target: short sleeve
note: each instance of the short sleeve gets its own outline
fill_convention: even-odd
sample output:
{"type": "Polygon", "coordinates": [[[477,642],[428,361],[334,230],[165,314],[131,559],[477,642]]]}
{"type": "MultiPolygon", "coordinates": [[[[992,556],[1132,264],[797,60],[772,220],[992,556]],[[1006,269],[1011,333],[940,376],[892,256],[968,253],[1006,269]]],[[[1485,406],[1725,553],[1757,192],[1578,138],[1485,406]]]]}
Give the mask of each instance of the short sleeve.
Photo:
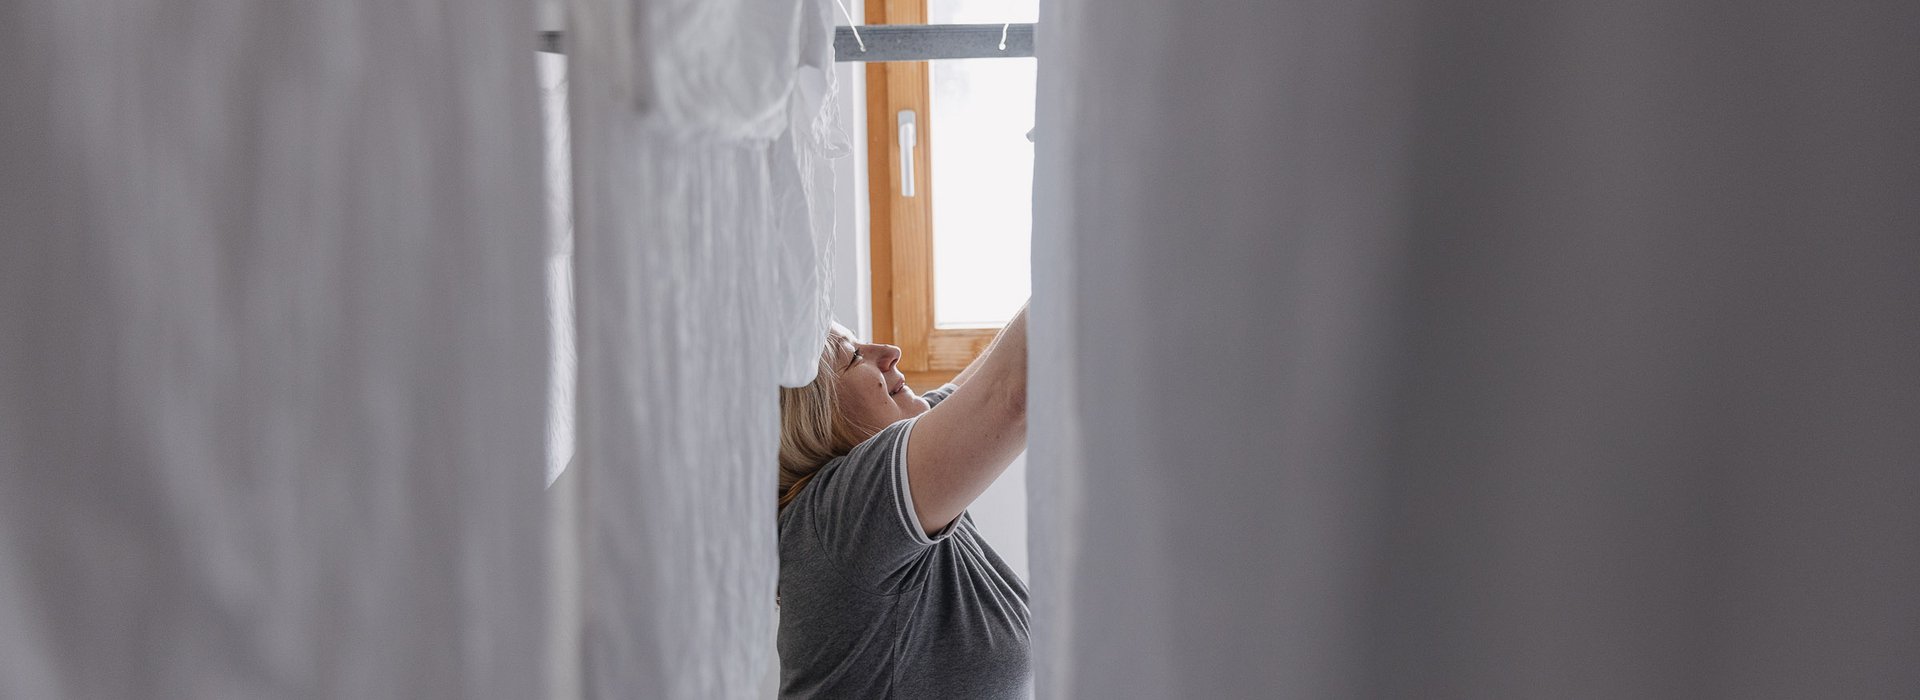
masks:
{"type": "Polygon", "coordinates": [[[793,506],[801,509],[802,525],[809,528],[821,547],[828,551],[856,582],[877,592],[896,590],[905,582],[911,564],[952,530],[951,526],[930,538],[921,527],[913,506],[906,467],[906,447],[916,418],[893,424],[820,471],[793,506]]]}
{"type": "Polygon", "coordinates": [[[937,405],[951,395],[958,388],[956,384],[948,383],[938,388],[923,394],[922,398],[928,402],[930,408],[937,405]]]}

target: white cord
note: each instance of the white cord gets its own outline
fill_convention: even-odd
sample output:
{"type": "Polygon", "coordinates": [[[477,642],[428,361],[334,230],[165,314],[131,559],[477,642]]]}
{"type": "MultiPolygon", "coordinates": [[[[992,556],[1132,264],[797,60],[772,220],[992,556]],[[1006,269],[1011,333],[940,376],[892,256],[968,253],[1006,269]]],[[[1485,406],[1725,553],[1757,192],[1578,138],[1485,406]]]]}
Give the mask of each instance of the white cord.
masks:
{"type": "Polygon", "coordinates": [[[999,42],[998,49],[1004,52],[1007,48],[1007,37],[1011,22],[1003,24],[1003,31],[999,42]]]}
{"type": "MultiPolygon", "coordinates": [[[[848,22],[860,51],[864,53],[866,49],[857,29],[858,23],[852,18],[849,10],[842,0],[835,0],[836,4],[846,18],[848,22]]],[[[1002,48],[1004,49],[1004,38],[1002,48]]]]}

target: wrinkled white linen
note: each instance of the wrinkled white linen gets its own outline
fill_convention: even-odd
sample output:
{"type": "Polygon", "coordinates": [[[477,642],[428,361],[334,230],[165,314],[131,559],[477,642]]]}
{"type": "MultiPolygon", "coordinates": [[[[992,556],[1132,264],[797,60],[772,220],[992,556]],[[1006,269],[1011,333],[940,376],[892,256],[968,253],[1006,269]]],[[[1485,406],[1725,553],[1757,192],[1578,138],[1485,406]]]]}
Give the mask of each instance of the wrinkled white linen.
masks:
{"type": "Polygon", "coordinates": [[[1041,698],[1693,698],[1920,697],[1920,429],[1920,160],[1918,3],[1743,4],[1553,1],[1284,3],[1054,0],[1041,17],[1030,458],[1037,679],[1041,698]]]}
{"type": "Polygon", "coordinates": [[[829,0],[798,4],[790,42],[741,38],[775,34],[756,23],[777,15],[772,3],[573,0],[567,82],[572,128],[575,275],[578,333],[578,445],[573,469],[581,499],[581,684],[589,698],[750,698],[769,663],[775,578],[774,515],[779,384],[809,381],[824,338],[826,245],[831,241],[831,103],[829,0]],[[682,35],[659,41],[659,26],[607,19],[703,16],[706,20],[676,24],[682,35]],[[636,110],[628,68],[684,82],[654,82],[636,110]],[[780,84],[774,129],[760,127],[761,87],[780,84]]]}
{"type": "Polygon", "coordinates": [[[783,358],[778,376],[782,386],[803,386],[813,380],[833,308],[830,300],[832,248],[835,234],[834,171],[830,159],[846,157],[852,151],[848,136],[839,128],[832,46],[832,0],[810,2],[803,18],[802,44],[788,111],[788,129],[780,135],[771,152],[771,178],[779,267],[777,296],[781,302],[780,320],[783,325],[779,349],[783,358]]]}
{"type": "Polygon", "coordinates": [[[652,127],[684,137],[723,139],[772,139],[786,128],[786,108],[794,79],[794,57],[801,54],[803,17],[819,3],[772,0],[610,0],[587,2],[573,2],[575,26],[591,26],[600,31],[602,50],[625,57],[609,63],[607,76],[618,100],[630,100],[652,127]]]}
{"type": "Polygon", "coordinates": [[[566,61],[562,54],[540,53],[538,59],[542,123],[547,244],[546,253],[547,306],[549,340],[546,483],[551,486],[574,457],[576,445],[576,389],[578,380],[573,269],[573,245],[571,164],[566,89],[566,61]]]}
{"type": "Polygon", "coordinates": [[[10,0],[0,12],[0,430],[0,698],[536,698],[541,691],[541,435],[544,368],[538,149],[529,9],[520,3],[369,0],[326,2],[10,0]]]}

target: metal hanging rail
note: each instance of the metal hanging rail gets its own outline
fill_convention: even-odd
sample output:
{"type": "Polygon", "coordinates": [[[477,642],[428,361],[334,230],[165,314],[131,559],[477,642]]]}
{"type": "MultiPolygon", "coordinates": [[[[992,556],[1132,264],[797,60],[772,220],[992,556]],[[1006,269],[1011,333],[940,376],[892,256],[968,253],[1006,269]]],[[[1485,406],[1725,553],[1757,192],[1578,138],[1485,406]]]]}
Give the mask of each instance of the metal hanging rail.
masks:
{"type": "MultiPolygon", "coordinates": [[[[877,25],[860,25],[857,40],[852,27],[842,26],[836,28],[834,44],[836,62],[875,62],[945,60],[950,59],[1032,57],[1034,53],[1034,23],[1015,23],[1009,24],[877,25]]],[[[539,52],[564,53],[563,33],[558,31],[540,32],[539,52]]]]}
{"type": "Polygon", "coordinates": [[[952,59],[1032,57],[1034,53],[1034,23],[1011,24],[885,25],[861,25],[858,38],[865,43],[865,51],[861,50],[850,27],[837,27],[834,41],[836,62],[918,61],[952,59]],[[1005,49],[1001,49],[1003,33],[1005,49]]]}

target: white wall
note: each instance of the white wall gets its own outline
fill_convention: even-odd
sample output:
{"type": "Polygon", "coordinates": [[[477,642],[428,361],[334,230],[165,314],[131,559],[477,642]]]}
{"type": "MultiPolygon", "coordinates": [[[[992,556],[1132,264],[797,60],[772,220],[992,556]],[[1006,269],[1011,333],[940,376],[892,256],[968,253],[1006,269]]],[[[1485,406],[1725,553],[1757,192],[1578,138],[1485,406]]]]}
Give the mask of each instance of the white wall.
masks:
{"type": "Polygon", "coordinates": [[[996,551],[1025,582],[1028,578],[1026,454],[1022,452],[995,483],[973,505],[970,510],[981,533],[996,551]]]}

